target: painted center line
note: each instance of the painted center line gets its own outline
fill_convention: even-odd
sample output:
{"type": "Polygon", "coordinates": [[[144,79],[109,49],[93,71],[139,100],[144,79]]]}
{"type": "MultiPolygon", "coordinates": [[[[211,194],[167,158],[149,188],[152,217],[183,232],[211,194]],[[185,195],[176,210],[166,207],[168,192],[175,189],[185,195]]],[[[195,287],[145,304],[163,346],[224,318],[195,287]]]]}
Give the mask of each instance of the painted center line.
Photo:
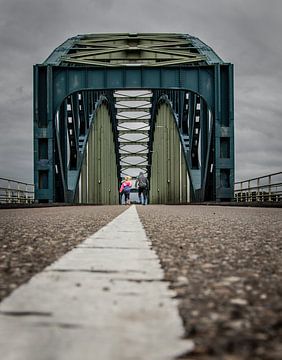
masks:
{"type": "Polygon", "coordinates": [[[179,354],[192,350],[194,344],[190,341],[182,339],[184,331],[178,314],[176,300],[172,299],[175,294],[168,287],[168,283],[163,281],[164,275],[157,256],[153,250],[140,221],[135,206],[131,207],[82,243],[15,291],[0,304],[0,340],[1,358],[8,360],[75,360],[79,359],[86,360],[160,360],[173,359],[179,354]]]}

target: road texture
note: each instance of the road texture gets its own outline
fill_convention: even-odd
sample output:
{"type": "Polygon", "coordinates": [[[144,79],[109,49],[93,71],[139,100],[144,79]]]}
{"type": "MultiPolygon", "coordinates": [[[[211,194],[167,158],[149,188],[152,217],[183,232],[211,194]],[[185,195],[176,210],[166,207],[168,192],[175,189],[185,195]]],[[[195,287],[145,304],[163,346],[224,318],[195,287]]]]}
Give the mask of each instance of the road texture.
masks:
{"type": "Polygon", "coordinates": [[[0,351],[2,360],[152,360],[173,360],[180,354],[194,348],[194,343],[183,338],[183,329],[177,309],[177,303],[172,297],[176,293],[168,289],[168,283],[163,281],[164,275],[157,256],[146,236],[135,206],[131,206],[113,221],[91,236],[32,279],[26,285],[19,288],[0,303],[0,351]]]}
{"type": "MultiPolygon", "coordinates": [[[[282,336],[282,210],[269,208],[224,207],[214,206],[168,206],[138,206],[137,209],[146,231],[161,261],[167,280],[171,281],[171,286],[177,293],[180,303],[179,309],[188,338],[194,340],[195,346],[194,354],[183,355],[182,359],[255,360],[281,360],[282,348],[281,340],[282,336]]],[[[16,287],[44,268],[111,220],[128,207],[122,206],[102,206],[74,207],[0,210],[0,300],[10,293],[16,287]]]]}
{"type": "Polygon", "coordinates": [[[203,206],[161,206],[138,206],[137,209],[147,234],[160,258],[167,280],[171,281],[171,287],[176,290],[180,303],[179,309],[185,328],[187,337],[195,342],[195,351],[187,356],[183,355],[182,359],[213,359],[234,360],[251,359],[275,360],[282,359],[282,209],[260,208],[203,206]]]}
{"type": "Polygon", "coordinates": [[[123,211],[126,207],[116,206],[73,206],[69,207],[36,208],[20,209],[10,209],[0,210],[0,300],[6,296],[14,289],[31,278],[34,274],[39,272],[89,236],[108,223],[123,211]]]}

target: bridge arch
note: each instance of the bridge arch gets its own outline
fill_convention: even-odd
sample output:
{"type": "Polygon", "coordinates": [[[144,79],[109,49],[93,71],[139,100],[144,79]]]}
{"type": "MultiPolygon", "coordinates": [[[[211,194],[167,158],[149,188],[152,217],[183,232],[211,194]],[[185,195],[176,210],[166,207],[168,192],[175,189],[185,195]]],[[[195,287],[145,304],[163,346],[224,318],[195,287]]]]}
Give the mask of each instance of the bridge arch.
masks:
{"type": "MultiPolygon", "coordinates": [[[[164,94],[170,101],[182,143],[188,135],[190,145],[184,153],[190,180],[190,200],[195,201],[220,201],[233,199],[234,175],[234,121],[233,98],[233,66],[219,58],[212,49],[195,37],[185,34],[86,34],[69,39],[55,50],[43,63],[34,66],[34,163],[35,197],[39,202],[53,202],[58,201],[71,202],[78,201],[78,181],[80,170],[78,163],[83,157],[83,151],[79,152],[79,136],[71,143],[71,133],[64,121],[56,118],[66,116],[67,99],[71,99],[77,123],[89,126],[94,106],[100,101],[101,95],[106,98],[111,123],[116,160],[117,176],[119,182],[122,166],[120,151],[120,133],[126,130],[119,130],[117,119],[118,111],[114,94],[119,90],[147,90],[151,91],[150,129],[153,128],[159,100],[164,94]],[[197,104],[203,109],[201,116],[200,127],[204,137],[206,154],[204,167],[199,171],[195,163],[200,159],[194,156],[199,146],[192,145],[198,141],[196,132],[197,104]],[[204,125],[208,123],[212,124],[210,130],[204,125]],[[208,116],[213,120],[207,122],[204,118],[208,116]],[[190,120],[190,127],[187,135],[187,125],[190,120]],[[86,120],[81,122],[83,115],[86,120]]],[[[148,148],[153,148],[153,131],[148,130],[148,148]]],[[[149,152],[147,167],[150,176],[151,156],[149,152]]]]}
{"type": "Polygon", "coordinates": [[[118,193],[118,187],[119,177],[117,151],[116,152],[117,140],[115,134],[115,126],[109,99],[101,92],[94,92],[90,90],[80,90],[67,95],[56,112],[54,124],[56,136],[55,160],[55,194],[56,198],[64,202],[86,203],[99,204],[118,204],[119,200],[118,193]]]}

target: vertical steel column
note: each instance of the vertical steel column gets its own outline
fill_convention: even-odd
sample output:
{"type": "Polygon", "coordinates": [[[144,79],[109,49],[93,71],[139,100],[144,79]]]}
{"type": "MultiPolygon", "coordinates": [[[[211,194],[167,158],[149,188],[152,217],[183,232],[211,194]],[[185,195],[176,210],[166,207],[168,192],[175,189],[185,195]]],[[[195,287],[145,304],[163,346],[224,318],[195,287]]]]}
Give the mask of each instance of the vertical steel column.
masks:
{"type": "Polygon", "coordinates": [[[53,75],[51,66],[47,66],[47,113],[48,133],[52,134],[52,138],[48,139],[48,155],[49,159],[48,170],[48,202],[50,203],[55,201],[55,190],[54,192],[55,185],[54,166],[55,164],[54,159],[55,135],[55,131],[54,122],[55,120],[53,116],[53,75]]]}
{"type": "Polygon", "coordinates": [[[38,67],[34,67],[34,85],[35,89],[34,94],[34,163],[34,173],[35,195],[35,199],[40,202],[53,202],[55,198],[55,193],[54,188],[55,184],[54,159],[55,136],[53,110],[53,79],[52,66],[42,66],[38,67]],[[43,140],[47,142],[46,158],[42,158],[42,149],[40,145],[42,144],[43,140]]]}
{"type": "MultiPolygon", "coordinates": [[[[201,166],[201,182],[202,194],[205,187],[206,186],[205,181],[205,172],[208,160],[208,154],[209,156],[208,148],[209,130],[210,132],[209,125],[209,112],[206,103],[202,98],[201,100],[201,104],[200,123],[200,133],[201,151],[200,149],[201,154],[200,158],[201,166]]],[[[204,201],[203,195],[200,200],[200,201],[204,201]]]]}
{"type": "Polygon", "coordinates": [[[233,70],[232,65],[220,64],[216,64],[215,67],[215,171],[216,185],[215,189],[216,193],[215,201],[221,201],[232,200],[234,195],[234,126],[233,81],[233,70]]]}
{"type": "Polygon", "coordinates": [[[221,82],[220,75],[220,64],[214,65],[215,91],[214,89],[215,97],[215,123],[214,121],[215,131],[214,135],[215,139],[214,162],[214,196],[216,201],[220,201],[221,173],[221,169],[219,165],[220,155],[220,129],[221,123],[220,125],[221,119],[221,93],[220,80],[221,82]]]}
{"type": "Polygon", "coordinates": [[[230,147],[230,199],[231,201],[234,197],[234,193],[235,173],[235,156],[234,152],[235,147],[234,140],[234,79],[234,68],[233,64],[229,64],[228,67],[228,74],[229,96],[228,102],[229,106],[229,125],[230,147]]]}
{"type": "Polygon", "coordinates": [[[54,174],[55,178],[55,192],[54,197],[56,201],[61,202],[67,202],[67,180],[66,176],[67,172],[67,154],[66,131],[66,123],[65,106],[65,102],[63,102],[60,108],[60,111],[56,114],[56,118],[54,120],[55,124],[54,128],[55,138],[55,143],[54,164],[55,170],[54,174]]]}
{"type": "Polygon", "coordinates": [[[33,164],[34,168],[33,179],[35,187],[34,190],[34,195],[37,202],[39,197],[38,190],[38,169],[37,165],[38,159],[38,129],[39,107],[39,93],[38,95],[39,89],[38,91],[39,83],[38,85],[39,77],[39,67],[35,66],[33,66],[33,164]]]}
{"type": "Polygon", "coordinates": [[[81,172],[81,176],[79,185],[80,187],[80,195],[79,202],[85,204],[87,203],[88,196],[87,192],[88,188],[88,182],[87,163],[88,152],[87,147],[85,149],[83,162],[82,165],[81,172]]]}

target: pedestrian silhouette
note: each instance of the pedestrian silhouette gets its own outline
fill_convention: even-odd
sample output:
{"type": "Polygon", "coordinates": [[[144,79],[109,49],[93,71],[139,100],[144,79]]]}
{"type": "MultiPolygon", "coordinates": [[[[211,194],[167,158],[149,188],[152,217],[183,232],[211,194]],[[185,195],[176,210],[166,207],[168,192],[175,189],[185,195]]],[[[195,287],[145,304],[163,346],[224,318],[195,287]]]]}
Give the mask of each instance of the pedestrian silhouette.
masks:
{"type": "Polygon", "coordinates": [[[148,180],[144,174],[143,172],[140,172],[136,180],[135,185],[137,188],[138,186],[138,193],[139,203],[145,205],[146,205],[147,201],[149,184],[148,180]]]}

